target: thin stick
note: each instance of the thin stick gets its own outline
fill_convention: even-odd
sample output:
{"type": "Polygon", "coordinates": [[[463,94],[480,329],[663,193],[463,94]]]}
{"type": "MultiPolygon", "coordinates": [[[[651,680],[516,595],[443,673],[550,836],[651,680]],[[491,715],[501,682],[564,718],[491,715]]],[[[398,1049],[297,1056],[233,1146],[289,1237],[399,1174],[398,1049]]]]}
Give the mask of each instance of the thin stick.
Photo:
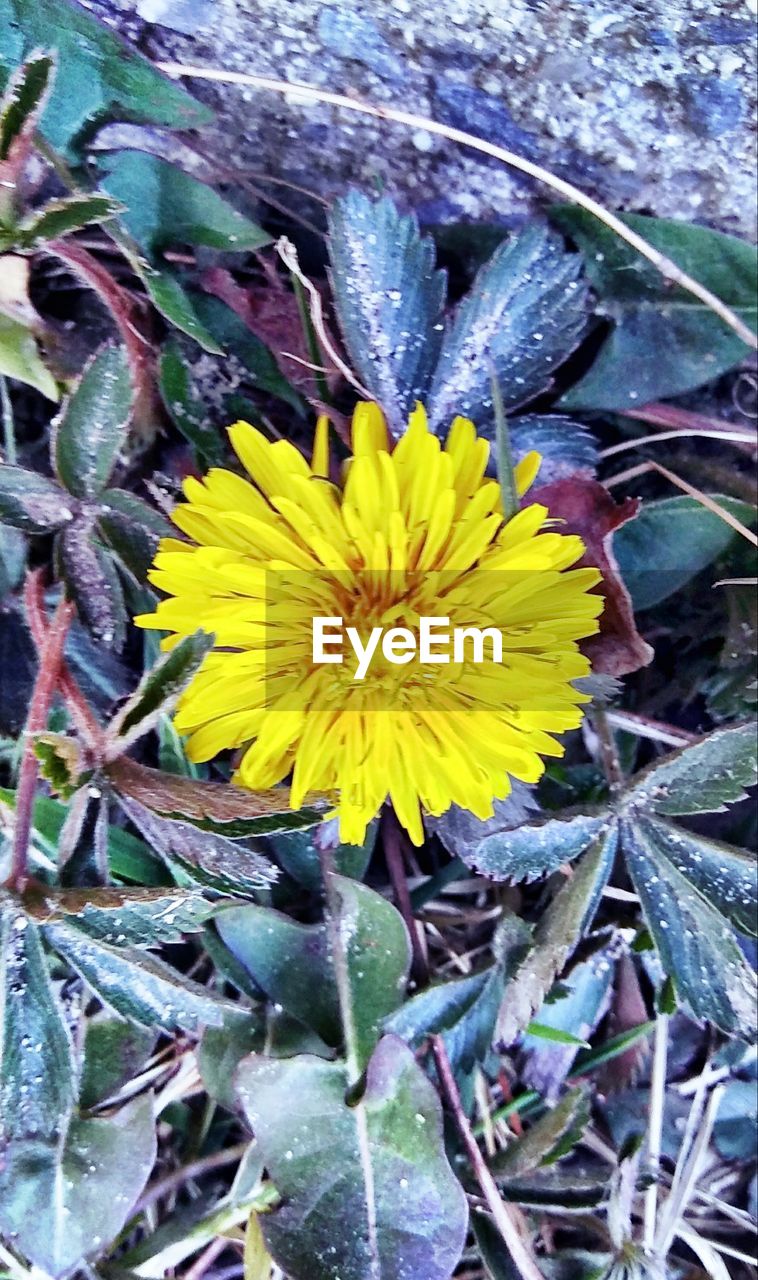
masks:
{"type": "Polygon", "coordinates": [[[668,1015],[659,1013],[656,1019],[650,1093],[648,1133],[648,1156],[652,1181],[645,1194],[643,1239],[645,1251],[651,1254],[654,1246],[658,1197],[658,1184],[662,1143],[663,1118],[666,1086],[668,1040],[668,1015]]]}
{"type": "MultiPolygon", "coordinates": [[[[682,438],[682,429],[652,434],[623,442],[602,450],[599,454],[600,459],[604,459],[647,444],[668,440],[682,438]]],[[[731,429],[718,429],[695,427],[686,429],[689,436],[695,435],[701,437],[748,444],[758,447],[758,437],[753,433],[731,429]]]]}
{"type": "Polygon", "coordinates": [[[591,721],[598,739],[600,759],[610,790],[614,795],[620,792],[624,784],[624,777],[614,736],[605,707],[598,702],[594,707],[591,714],[591,721]]]}
{"type": "Polygon", "coordinates": [[[357,380],[351,370],[335,350],[326,331],[323,315],[322,301],[317,289],[300,268],[296,250],[293,244],[285,237],[281,237],[277,243],[276,250],[294,278],[299,281],[310,297],[310,315],[313,326],[325,352],[350,384],[364,397],[369,400],[373,398],[371,393],[357,380]]]}
{"type": "Polygon", "coordinates": [[[178,1189],[184,1184],[217,1169],[242,1159],[249,1146],[249,1142],[243,1142],[198,1159],[175,1171],[148,1187],[136,1206],[133,1213],[140,1213],[166,1195],[178,1189]]]}
{"type": "MultiPolygon", "coordinates": [[[[34,747],[34,737],[46,728],[49,711],[59,675],[65,641],[74,613],[74,606],[63,597],[58,605],[48,631],[45,646],[38,651],[39,666],[33,689],[23,737],[24,745],[17,786],[14,833],[10,876],[7,885],[18,892],[22,892],[28,880],[28,853],[32,824],[34,799],[38,774],[38,762],[34,747]]],[[[37,596],[41,601],[42,587],[41,571],[36,571],[28,575],[25,586],[27,612],[31,611],[32,603],[37,596]]]]}
{"type": "Polygon", "coordinates": [[[684,746],[697,740],[697,735],[662,723],[640,714],[623,711],[609,710],[606,714],[610,724],[617,728],[646,739],[674,747],[684,746]]]}
{"type": "Polygon", "coordinates": [[[662,475],[672,483],[715,514],[753,545],[758,547],[758,537],[727,510],[721,507],[710,497],[659,463],[649,460],[624,472],[618,474],[604,481],[605,487],[610,488],[653,471],[662,475]]]}
{"type": "Polygon", "coordinates": [[[524,1280],[545,1280],[519,1229],[520,1214],[504,1201],[499,1194],[496,1184],[477,1143],[465,1114],[443,1039],[438,1034],[431,1037],[432,1047],[439,1077],[449,1106],[453,1114],[473,1169],[494,1220],[514,1263],[524,1280]]]}
{"type": "Polygon", "coordinates": [[[720,432],[733,429],[733,423],[689,410],[684,409],[677,405],[655,402],[637,408],[614,411],[620,416],[657,426],[689,432],[699,427],[710,428],[720,432]]]}
{"type": "Polygon", "coordinates": [[[396,904],[404,920],[410,938],[413,960],[413,975],[418,985],[427,986],[429,979],[427,959],[419,932],[419,926],[414,917],[407,877],[401,849],[402,829],[393,808],[389,804],[382,815],[382,843],[396,904]]]}
{"type": "Polygon", "coordinates": [[[709,290],[685,273],[673,262],[625,224],[622,220],[579,189],[540,166],[509,150],[486,141],[472,134],[415,114],[372,104],[361,99],[320,89],[313,86],[246,73],[207,68],[167,61],[154,64],[168,75],[250,86],[284,95],[294,95],[429,132],[471,148],[496,159],[533,177],[591,213],[646,258],[668,280],[695,296],[736,332],[749,347],[758,349],[758,338],[731,308],[709,290]]]}

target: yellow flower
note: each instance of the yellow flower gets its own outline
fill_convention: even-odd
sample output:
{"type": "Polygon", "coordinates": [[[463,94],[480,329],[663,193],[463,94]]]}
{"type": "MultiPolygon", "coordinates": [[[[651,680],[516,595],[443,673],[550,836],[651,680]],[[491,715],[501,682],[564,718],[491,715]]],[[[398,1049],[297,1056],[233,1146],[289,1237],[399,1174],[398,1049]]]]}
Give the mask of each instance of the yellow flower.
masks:
{"type": "MultiPolygon", "coordinates": [[[[444,446],[430,430],[420,405],[393,449],[378,405],[359,404],[353,419],[353,452],[339,487],[327,481],[327,421],[319,420],[312,465],[287,441],[271,443],[255,428],[241,421],[229,429],[231,443],[250,480],[221,468],[184,482],[185,501],[171,517],[190,542],[166,538],[160,545],[149,579],[170,597],[136,623],[171,633],[161,644],[166,648],[201,627],[215,634],[214,648],[182,696],[175,719],[191,760],[208,760],[223,749],[245,747],[234,781],[253,790],[271,787],[292,773],[291,804],[298,808],[308,791],[335,793],[342,841],[361,843],[368,823],[388,797],[415,844],[423,841],[421,812],[439,816],[454,803],[485,819],[492,814],[492,800],[508,795],[511,777],[534,783],[545,769],[541,756],[560,756],[563,749],[553,736],[579,726],[586,697],[571,684],[590,669],[576,642],[597,630],[603,599],[590,591],[601,576],[592,568],[569,569],[585,551],[581,539],[554,532],[545,506],[531,504],[504,524],[499,484],[485,475],[490,448],[467,419],[455,418],[444,446]],[[377,652],[363,679],[355,679],[355,662],[325,665],[314,661],[313,618],[339,618],[365,641],[373,627],[418,627],[420,618],[447,619],[452,627],[494,627],[502,638],[502,661],[473,661],[473,656],[431,667],[412,655],[399,664],[377,652]]],[[[541,459],[530,453],[515,469],[521,495],[535,477],[541,459]]]]}

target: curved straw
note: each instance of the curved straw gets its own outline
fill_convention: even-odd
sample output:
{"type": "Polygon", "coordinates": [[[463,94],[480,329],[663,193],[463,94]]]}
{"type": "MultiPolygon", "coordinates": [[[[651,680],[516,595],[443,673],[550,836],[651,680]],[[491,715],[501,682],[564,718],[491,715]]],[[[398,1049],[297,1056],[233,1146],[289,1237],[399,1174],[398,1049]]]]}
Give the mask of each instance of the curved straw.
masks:
{"type": "Polygon", "coordinates": [[[590,212],[653,264],[667,280],[678,285],[697,298],[712,311],[750,347],[758,350],[758,336],[718,297],[683,271],[669,258],[657,250],[616,216],[576,187],[516,153],[481,139],[475,135],[414,114],[369,103],[361,99],[320,89],[313,86],[247,73],[200,67],[174,62],[156,62],[156,67],[168,75],[250,86],[276,93],[308,98],[376,118],[423,129],[488,155],[528,174],[590,212]]]}

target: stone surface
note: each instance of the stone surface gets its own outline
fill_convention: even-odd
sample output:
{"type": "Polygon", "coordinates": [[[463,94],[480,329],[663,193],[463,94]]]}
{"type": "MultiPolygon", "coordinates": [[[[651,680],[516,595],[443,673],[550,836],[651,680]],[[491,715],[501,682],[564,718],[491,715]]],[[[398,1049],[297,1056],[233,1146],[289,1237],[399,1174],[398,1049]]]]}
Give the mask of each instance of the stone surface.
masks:
{"type": "MultiPolygon", "coordinates": [[[[755,235],[755,154],[750,124],[755,112],[754,0],[534,0],[220,0],[80,0],[151,56],[313,84],[450,123],[522,153],[613,207],[693,220],[750,237],[755,235]]],[[[219,125],[204,135],[201,148],[223,168],[226,179],[285,180],[329,199],[352,182],[370,190],[382,186],[429,220],[484,219],[516,225],[534,208],[553,199],[548,191],[506,167],[417,128],[374,121],[347,111],[244,87],[187,81],[187,87],[218,109],[219,125]]],[[[285,186],[265,187],[290,208],[307,211],[307,202],[285,186]]]]}

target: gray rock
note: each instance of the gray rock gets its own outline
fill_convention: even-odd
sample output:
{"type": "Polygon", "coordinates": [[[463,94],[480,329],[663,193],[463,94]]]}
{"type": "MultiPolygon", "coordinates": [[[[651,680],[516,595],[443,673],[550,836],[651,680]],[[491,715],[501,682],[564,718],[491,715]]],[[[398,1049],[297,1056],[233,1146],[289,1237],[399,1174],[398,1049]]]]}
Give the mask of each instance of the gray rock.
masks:
{"type": "Polygon", "coordinates": [[[733,132],[740,127],[744,112],[743,94],[738,83],[732,79],[720,79],[707,76],[685,75],[680,80],[683,98],[686,104],[689,118],[695,126],[701,128],[707,137],[714,139],[733,132]]]}
{"type": "Polygon", "coordinates": [[[375,22],[346,7],[336,7],[326,6],[318,16],[317,29],[318,35],[324,47],[341,59],[359,61],[381,76],[399,80],[404,79],[404,69],[401,61],[380,32],[375,22]]]}
{"type": "MultiPolygon", "coordinates": [[[[754,235],[755,186],[753,145],[749,124],[756,104],[755,42],[747,37],[753,0],[517,0],[208,0],[79,0],[138,43],[149,56],[303,82],[452,123],[519,151],[611,206],[700,222],[747,236],[754,235]],[[167,28],[180,23],[186,5],[203,16],[188,34],[167,28]],[[152,23],[141,20],[160,5],[162,16],[152,23]]],[[[409,128],[297,98],[244,87],[187,80],[186,86],[217,109],[219,122],[197,141],[200,148],[242,195],[252,180],[264,191],[266,176],[277,181],[270,193],[312,220],[321,213],[282,180],[329,199],[352,183],[370,190],[380,186],[406,204],[446,218],[488,220],[512,226],[555,199],[554,193],[504,166],[418,127],[409,128]]]]}

